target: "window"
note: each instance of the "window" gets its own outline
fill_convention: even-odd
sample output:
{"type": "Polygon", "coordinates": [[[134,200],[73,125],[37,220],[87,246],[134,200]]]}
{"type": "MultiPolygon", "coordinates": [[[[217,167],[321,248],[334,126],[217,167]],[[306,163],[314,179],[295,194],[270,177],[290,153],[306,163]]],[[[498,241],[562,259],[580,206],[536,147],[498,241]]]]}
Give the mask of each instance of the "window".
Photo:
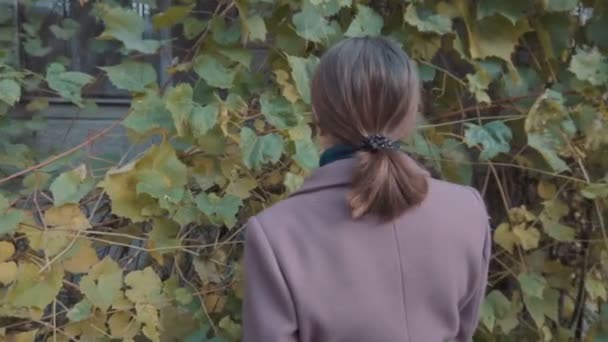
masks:
{"type": "MultiPolygon", "coordinates": [[[[4,52],[0,57],[6,62],[42,74],[46,73],[45,69],[50,63],[57,62],[64,64],[68,70],[83,72],[94,76],[100,74],[98,67],[119,64],[124,57],[121,43],[116,41],[95,39],[104,31],[104,25],[97,15],[94,0],[0,0],[0,49],[4,52]]],[[[144,37],[148,39],[167,40],[170,34],[167,30],[159,32],[152,28],[152,17],[158,10],[154,1],[147,0],[133,1],[117,0],[118,4],[136,11],[146,22],[144,37]]],[[[107,78],[103,77],[83,90],[83,97],[92,98],[98,101],[114,101],[127,100],[129,93],[114,87],[107,78]]],[[[160,71],[171,63],[170,47],[165,51],[151,55],[141,56],[140,60],[150,63],[157,69],[158,76],[166,74],[160,71]]],[[[30,95],[49,95],[39,89],[30,91],[30,95]]]]}

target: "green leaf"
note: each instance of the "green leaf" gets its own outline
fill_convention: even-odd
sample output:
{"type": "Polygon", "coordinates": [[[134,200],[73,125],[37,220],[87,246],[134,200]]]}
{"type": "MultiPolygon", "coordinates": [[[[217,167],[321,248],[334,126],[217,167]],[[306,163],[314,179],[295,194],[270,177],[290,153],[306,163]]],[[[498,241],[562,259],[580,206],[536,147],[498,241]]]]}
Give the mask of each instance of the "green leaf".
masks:
{"type": "Polygon", "coordinates": [[[133,271],[127,274],[125,278],[125,284],[130,288],[125,291],[125,294],[128,299],[134,303],[143,303],[156,305],[162,303],[164,297],[161,292],[162,288],[162,282],[158,275],[154,271],[151,267],[147,267],[140,271],[133,271]]]}
{"type": "Polygon", "coordinates": [[[572,41],[572,36],[576,27],[576,22],[570,14],[566,13],[548,13],[539,18],[538,23],[535,27],[541,44],[548,59],[559,59],[563,56],[564,50],[568,49],[572,41]]]}
{"type": "Polygon", "coordinates": [[[198,136],[206,134],[210,130],[217,124],[217,119],[219,111],[218,105],[214,104],[210,104],[205,106],[201,106],[196,104],[193,109],[191,115],[190,121],[193,133],[193,135],[198,136]]]}
{"type": "Polygon", "coordinates": [[[187,135],[190,115],[194,107],[193,98],[193,89],[188,83],[181,83],[167,91],[165,96],[166,100],[165,104],[167,109],[171,112],[173,120],[179,136],[183,136],[187,135]]]}
{"type": "Polygon", "coordinates": [[[105,312],[111,306],[121,293],[123,277],[123,271],[115,261],[108,257],[106,257],[91,268],[88,274],[83,277],[80,281],[80,290],[93,305],[105,312]]]}
{"type": "Polygon", "coordinates": [[[283,183],[287,189],[288,193],[292,193],[300,189],[303,184],[304,180],[304,177],[300,175],[289,172],[285,175],[284,183],[283,183]]]}
{"type": "Polygon", "coordinates": [[[54,205],[58,207],[68,203],[78,204],[81,199],[93,189],[94,185],[93,179],[87,177],[86,166],[83,164],[77,168],[67,172],[65,172],[60,175],[51,183],[50,188],[53,195],[54,205]]]}
{"type": "Polygon", "coordinates": [[[204,31],[207,26],[207,22],[191,17],[187,17],[183,22],[183,27],[184,37],[189,40],[192,40],[200,35],[204,31]]]}
{"type": "Polygon", "coordinates": [[[185,6],[170,6],[164,11],[153,16],[152,21],[155,30],[158,30],[170,27],[177,24],[182,23],[189,13],[191,13],[195,6],[195,4],[185,6]]]}
{"type": "Polygon", "coordinates": [[[198,75],[206,81],[210,86],[227,89],[232,87],[236,74],[237,70],[235,69],[228,68],[221,63],[219,59],[213,56],[205,54],[203,54],[196,57],[194,61],[194,69],[198,75]]]}
{"type": "Polygon", "coordinates": [[[76,21],[70,18],[65,18],[60,22],[61,26],[55,25],[50,25],[50,29],[56,38],[63,40],[71,40],[80,28],[80,24],[76,21]]]}
{"type": "Polygon", "coordinates": [[[198,208],[206,215],[211,218],[217,217],[219,219],[225,224],[227,228],[233,228],[236,223],[236,215],[239,209],[243,204],[241,199],[236,196],[228,194],[221,198],[214,194],[200,193],[195,199],[198,208]]]}
{"type": "Polygon", "coordinates": [[[248,18],[244,21],[244,25],[246,29],[247,35],[247,41],[260,41],[265,42],[266,38],[267,31],[265,23],[262,17],[258,15],[255,15],[248,18]]]}
{"type": "Polygon", "coordinates": [[[277,162],[280,158],[283,152],[283,140],[281,136],[273,133],[262,136],[258,136],[253,130],[247,127],[242,127],[240,135],[240,145],[243,156],[243,161],[246,166],[251,169],[260,169],[264,164],[277,162]]]}
{"type": "Polygon", "coordinates": [[[303,101],[307,104],[311,104],[311,99],[310,88],[312,76],[320,60],[315,56],[309,56],[308,58],[304,58],[295,56],[288,56],[288,61],[292,71],[291,72],[292,77],[295,81],[296,87],[303,101]]]}
{"type": "Polygon", "coordinates": [[[602,280],[597,278],[591,274],[588,273],[585,279],[585,288],[591,300],[597,300],[599,299],[604,301],[608,300],[607,283],[602,281],[602,280]]]}
{"type": "Polygon", "coordinates": [[[308,0],[313,5],[319,10],[322,15],[327,17],[337,15],[341,8],[346,7],[352,7],[352,0],[308,0]]]}
{"type": "Polygon", "coordinates": [[[99,10],[101,19],[103,20],[105,29],[98,38],[104,40],[115,39],[121,41],[127,50],[134,50],[146,54],[151,54],[157,51],[160,46],[160,42],[155,40],[146,39],[142,39],[146,24],[143,18],[137,12],[118,6],[113,7],[106,4],[100,4],[95,7],[99,10]]]}
{"type": "Polygon", "coordinates": [[[88,299],[83,299],[71,308],[67,313],[67,318],[72,322],[79,322],[84,320],[88,318],[92,313],[93,305],[88,299]]]}
{"type": "Polygon", "coordinates": [[[523,293],[527,295],[532,297],[543,298],[543,294],[547,286],[547,282],[545,278],[541,275],[537,273],[523,273],[518,276],[518,280],[521,287],[523,293]]]}
{"type": "Polygon", "coordinates": [[[528,139],[528,144],[542,155],[552,169],[557,172],[565,171],[569,169],[568,165],[558,156],[560,152],[568,148],[568,145],[564,138],[573,136],[576,130],[573,122],[564,106],[564,100],[562,94],[551,90],[546,90],[535,102],[526,118],[525,127],[528,139]]]}
{"type": "Polygon", "coordinates": [[[51,63],[47,68],[46,79],[50,88],[58,92],[60,96],[82,107],[83,106],[81,94],[81,90],[84,85],[91,83],[94,79],[93,77],[87,74],[79,72],[68,72],[63,65],[56,63],[51,63]]]}
{"type": "Polygon", "coordinates": [[[0,237],[4,236],[5,234],[9,234],[13,232],[17,229],[20,222],[24,219],[24,215],[22,211],[10,208],[10,203],[5,197],[0,194],[0,237]]]}
{"type": "Polygon", "coordinates": [[[441,146],[440,151],[442,159],[440,161],[440,166],[441,174],[446,180],[460,184],[467,185],[471,185],[473,176],[473,169],[471,159],[469,153],[466,149],[464,144],[454,139],[449,138],[444,140],[441,146]]]}
{"type": "Polygon", "coordinates": [[[236,62],[248,69],[250,68],[252,57],[250,50],[241,48],[222,48],[217,51],[232,61],[236,62]]]}
{"type": "Polygon", "coordinates": [[[543,326],[545,321],[545,316],[550,317],[553,321],[557,321],[558,311],[558,306],[560,299],[560,293],[553,289],[547,289],[542,297],[530,296],[524,294],[523,298],[527,309],[539,329],[543,326]]]}
{"type": "Polygon", "coordinates": [[[329,23],[315,7],[306,2],[305,2],[302,7],[301,11],[293,15],[292,20],[298,35],[304,39],[319,43],[323,41],[327,41],[330,37],[336,34],[336,29],[332,26],[329,23]]]}
{"type": "Polygon", "coordinates": [[[438,14],[434,13],[427,9],[419,8],[410,3],[404,15],[404,21],[416,28],[419,32],[435,33],[441,35],[452,32],[452,22],[451,18],[438,14]]]}
{"type": "Polygon", "coordinates": [[[21,96],[21,88],[18,83],[11,79],[4,79],[0,81],[0,100],[11,106],[15,105],[19,100],[21,96]]]}
{"type": "Polygon", "coordinates": [[[319,149],[312,140],[312,132],[310,126],[307,124],[303,124],[289,130],[289,136],[294,141],[295,147],[295,153],[292,158],[305,170],[311,170],[317,168],[319,165],[319,149]]]}
{"type": "Polygon", "coordinates": [[[284,129],[297,126],[299,121],[299,120],[295,113],[292,104],[283,97],[271,94],[267,92],[261,95],[260,98],[261,111],[268,122],[277,128],[284,129]]]}
{"type": "Polygon", "coordinates": [[[480,21],[476,22],[474,27],[470,29],[469,36],[470,43],[469,50],[472,58],[477,59],[484,59],[488,57],[497,57],[511,63],[511,56],[521,36],[530,30],[530,27],[527,20],[519,20],[515,26],[506,18],[502,16],[494,16],[485,18],[480,21]]]}
{"type": "Polygon", "coordinates": [[[42,41],[38,38],[31,38],[26,40],[23,44],[24,49],[27,54],[36,57],[43,57],[49,54],[52,50],[52,48],[48,46],[42,46],[42,41]]]}
{"type": "Polygon", "coordinates": [[[544,2],[547,11],[559,12],[560,11],[570,11],[574,10],[577,6],[579,2],[579,0],[546,0],[542,1],[544,2]]]}
{"type": "Polygon", "coordinates": [[[495,0],[483,0],[478,3],[477,12],[477,18],[478,20],[497,14],[501,15],[510,20],[515,25],[518,20],[524,16],[533,3],[527,0],[513,0],[509,1],[495,0]]]}
{"type": "Polygon", "coordinates": [[[506,317],[508,313],[511,309],[511,304],[508,298],[501,292],[497,290],[492,290],[485,298],[480,310],[480,319],[483,324],[491,331],[493,331],[495,324],[496,320],[506,317]]]}
{"type": "Polygon", "coordinates": [[[608,35],[605,34],[605,29],[608,24],[608,13],[604,12],[595,13],[586,26],[586,35],[589,40],[599,47],[604,49],[608,48],[608,35]]]}
{"type": "Polygon", "coordinates": [[[143,134],[155,129],[162,129],[171,132],[175,131],[175,128],[171,112],[168,111],[162,98],[154,91],[146,91],[144,95],[133,99],[131,103],[131,109],[129,114],[123,122],[124,126],[138,133],[143,134]]]}
{"type": "Polygon", "coordinates": [[[237,43],[241,39],[241,35],[240,26],[235,23],[232,24],[228,27],[226,27],[226,23],[224,18],[220,16],[212,18],[211,25],[211,30],[214,41],[221,45],[231,45],[237,43]]]}
{"type": "Polygon", "coordinates": [[[488,104],[492,102],[490,97],[486,92],[491,81],[489,78],[483,76],[483,74],[478,72],[473,75],[469,74],[466,75],[468,82],[468,87],[469,91],[475,95],[476,100],[480,103],[486,103],[488,104]]]}
{"type": "Polygon", "coordinates": [[[419,76],[421,81],[424,82],[429,82],[434,80],[436,73],[436,69],[426,64],[422,64],[418,65],[419,76]]]}
{"type": "Polygon", "coordinates": [[[577,48],[576,54],[572,58],[570,62],[569,70],[575,74],[577,78],[583,81],[587,81],[593,85],[597,86],[602,85],[608,82],[608,60],[605,56],[601,54],[597,47],[590,49],[585,49],[577,48]]]}
{"type": "Polygon", "coordinates": [[[4,300],[13,305],[19,307],[31,307],[43,310],[49,304],[54,300],[63,284],[64,273],[62,269],[57,267],[53,267],[41,273],[39,268],[33,264],[23,262],[19,264],[16,282],[9,290],[4,300]]]}
{"type": "Polygon", "coordinates": [[[608,183],[593,183],[595,184],[590,184],[585,187],[581,190],[581,194],[586,198],[590,199],[603,198],[608,198],[608,183]]]}
{"type": "Polygon", "coordinates": [[[510,141],[512,138],[512,134],[510,128],[505,125],[503,121],[493,121],[482,126],[474,124],[468,123],[467,122],[464,141],[469,147],[481,145],[482,149],[481,153],[479,157],[482,160],[489,160],[501,153],[506,153],[510,151],[510,141]]]}
{"type": "Polygon", "coordinates": [[[170,204],[178,204],[183,198],[187,181],[187,167],[177,157],[175,150],[169,144],[165,143],[156,150],[156,152],[153,157],[152,165],[139,171],[137,174],[138,181],[136,185],[136,191],[138,195],[143,193],[159,200],[161,207],[167,208],[170,204]]]}
{"type": "Polygon", "coordinates": [[[357,14],[350,24],[344,35],[348,37],[353,37],[376,36],[380,35],[384,22],[382,17],[371,8],[364,5],[357,4],[357,14]]]}
{"type": "Polygon", "coordinates": [[[99,67],[107,73],[110,80],[117,88],[135,92],[143,92],[148,84],[158,81],[157,80],[157,75],[156,71],[152,65],[148,63],[132,61],[126,61],[115,66],[99,67]]]}

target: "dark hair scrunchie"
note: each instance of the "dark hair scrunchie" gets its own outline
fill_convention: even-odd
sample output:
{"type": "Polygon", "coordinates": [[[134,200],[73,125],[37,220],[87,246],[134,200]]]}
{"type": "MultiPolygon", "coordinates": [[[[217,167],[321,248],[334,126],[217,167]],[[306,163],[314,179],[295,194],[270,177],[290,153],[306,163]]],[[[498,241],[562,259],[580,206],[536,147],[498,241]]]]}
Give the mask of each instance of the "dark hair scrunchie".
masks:
{"type": "Polygon", "coordinates": [[[363,144],[361,148],[363,150],[371,152],[376,152],[382,149],[386,149],[399,150],[400,148],[400,143],[395,141],[390,140],[389,138],[383,135],[376,134],[365,137],[363,140],[363,144]]]}

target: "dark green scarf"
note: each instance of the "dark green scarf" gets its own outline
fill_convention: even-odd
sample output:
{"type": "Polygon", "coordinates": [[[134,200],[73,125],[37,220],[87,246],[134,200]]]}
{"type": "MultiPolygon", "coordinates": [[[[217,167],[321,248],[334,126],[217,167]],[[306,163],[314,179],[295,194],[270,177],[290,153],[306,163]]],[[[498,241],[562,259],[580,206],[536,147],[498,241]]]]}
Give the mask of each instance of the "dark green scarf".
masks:
{"type": "Polygon", "coordinates": [[[320,166],[322,167],[332,162],[344,159],[352,158],[359,148],[344,144],[339,144],[331,147],[327,149],[321,154],[320,159],[320,166]]]}

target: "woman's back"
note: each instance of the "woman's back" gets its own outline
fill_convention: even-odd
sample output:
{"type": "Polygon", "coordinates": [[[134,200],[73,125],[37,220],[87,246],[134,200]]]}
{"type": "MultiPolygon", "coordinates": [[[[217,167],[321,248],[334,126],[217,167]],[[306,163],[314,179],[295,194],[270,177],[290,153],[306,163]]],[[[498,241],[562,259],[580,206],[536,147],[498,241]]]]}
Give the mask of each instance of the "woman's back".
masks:
{"type": "Polygon", "coordinates": [[[470,338],[477,324],[477,312],[485,287],[490,240],[484,206],[475,190],[435,180],[430,180],[428,194],[423,202],[393,222],[384,222],[372,217],[354,220],[344,199],[348,191],[348,176],[353,173],[356,163],[352,158],[334,162],[316,171],[299,192],[259,215],[248,226],[246,265],[248,283],[245,310],[244,341],[260,342],[287,341],[317,342],[332,341],[365,342],[426,341],[464,341],[470,338]]]}
{"type": "Polygon", "coordinates": [[[248,342],[331,342],[464,341],[469,340],[477,324],[477,313],[485,289],[490,241],[484,204],[475,190],[434,180],[400,149],[399,141],[413,132],[420,103],[420,84],[415,64],[398,45],[385,38],[347,38],[325,53],[314,75],[311,90],[312,107],[321,142],[325,149],[321,157],[321,166],[292,197],[252,218],[247,228],[246,255],[246,287],[244,317],[244,340],[248,342]]]}

